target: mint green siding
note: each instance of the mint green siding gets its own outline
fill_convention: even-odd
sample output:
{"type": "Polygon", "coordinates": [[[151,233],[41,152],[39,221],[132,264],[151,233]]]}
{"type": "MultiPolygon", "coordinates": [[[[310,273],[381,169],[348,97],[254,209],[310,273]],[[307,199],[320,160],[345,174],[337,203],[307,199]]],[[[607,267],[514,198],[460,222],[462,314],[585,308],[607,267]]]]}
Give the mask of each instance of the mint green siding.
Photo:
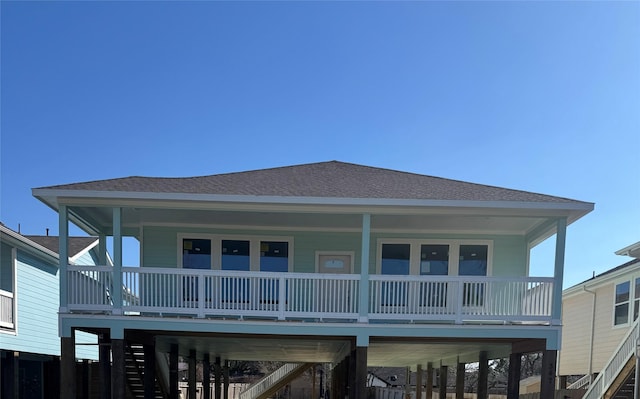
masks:
{"type": "Polygon", "coordinates": [[[97,253],[92,250],[87,252],[86,252],[75,260],[74,263],[76,265],[97,265],[99,264],[99,260],[97,254],[97,253]]]}
{"type": "MultiPolygon", "coordinates": [[[[58,307],[59,299],[58,266],[37,258],[18,249],[16,263],[16,287],[14,291],[17,308],[14,321],[16,329],[10,333],[0,333],[0,349],[13,351],[60,356],[60,340],[58,336],[58,307]]],[[[79,346],[76,354],[77,358],[97,359],[97,347],[89,346],[79,346]]],[[[96,343],[98,338],[89,334],[78,332],[76,336],[76,343],[96,343]]],[[[4,253],[9,253],[9,265],[12,261],[12,247],[2,243],[2,262],[5,263],[4,253]]]]}
{"type": "MultiPolygon", "coordinates": [[[[178,249],[178,234],[210,235],[269,236],[291,237],[293,241],[294,265],[294,272],[315,272],[315,257],[316,251],[353,251],[355,255],[354,264],[354,273],[360,273],[360,266],[361,234],[356,232],[296,231],[240,230],[212,230],[200,228],[145,227],[142,244],[142,265],[149,267],[177,267],[178,249]]],[[[373,233],[371,237],[369,271],[373,275],[376,271],[376,265],[379,239],[391,239],[458,240],[490,240],[493,244],[492,276],[525,276],[527,269],[527,246],[524,236],[490,235],[486,236],[476,235],[439,235],[429,234],[373,233]]]]}
{"type": "Polygon", "coordinates": [[[177,258],[178,254],[177,241],[177,230],[168,228],[146,227],[143,234],[143,239],[141,243],[142,258],[143,260],[141,266],[154,267],[177,267],[177,258]]]}
{"type": "Polygon", "coordinates": [[[2,335],[2,349],[35,353],[50,355],[59,355],[60,351],[57,326],[58,322],[58,286],[57,267],[45,263],[18,250],[17,261],[17,286],[14,292],[17,304],[17,312],[15,320],[17,334],[13,335],[2,335]]]}

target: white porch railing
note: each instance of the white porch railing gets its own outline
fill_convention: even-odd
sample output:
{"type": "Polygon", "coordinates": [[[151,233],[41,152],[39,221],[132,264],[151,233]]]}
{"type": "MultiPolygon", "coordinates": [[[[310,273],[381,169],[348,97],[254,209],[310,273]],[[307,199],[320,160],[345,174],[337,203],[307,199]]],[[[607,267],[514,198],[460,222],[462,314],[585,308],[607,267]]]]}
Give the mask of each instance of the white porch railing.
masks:
{"type": "Polygon", "coordinates": [[[587,374],[571,384],[567,386],[567,389],[586,389],[588,388],[591,381],[591,375],[587,374]]]}
{"type": "Polygon", "coordinates": [[[14,328],[14,297],[13,293],[2,290],[0,290],[0,327],[12,329],[14,328]]]}
{"type": "MultiPolygon", "coordinates": [[[[123,292],[123,311],[169,315],[176,314],[189,314],[201,317],[229,316],[240,317],[250,316],[283,319],[294,318],[356,320],[359,316],[360,275],[224,271],[212,270],[125,267],[122,272],[123,292]]],[[[365,305],[370,319],[387,320],[432,320],[458,322],[475,320],[492,321],[549,323],[551,319],[553,278],[503,278],[468,276],[416,276],[372,275],[369,282],[369,303],[365,305]]],[[[112,267],[68,266],[68,309],[73,312],[94,311],[109,311],[112,307],[112,267]]]]}
{"type": "Polygon", "coordinates": [[[640,337],[640,326],[639,328],[640,319],[638,319],[629,330],[612,356],[603,369],[592,382],[589,388],[582,399],[601,399],[606,392],[627,363],[635,353],[640,337]]]}
{"type": "Polygon", "coordinates": [[[449,320],[459,323],[466,320],[532,321],[551,321],[553,278],[502,278],[471,276],[466,277],[436,276],[402,276],[376,275],[370,277],[371,284],[369,318],[424,320],[449,320]]]}

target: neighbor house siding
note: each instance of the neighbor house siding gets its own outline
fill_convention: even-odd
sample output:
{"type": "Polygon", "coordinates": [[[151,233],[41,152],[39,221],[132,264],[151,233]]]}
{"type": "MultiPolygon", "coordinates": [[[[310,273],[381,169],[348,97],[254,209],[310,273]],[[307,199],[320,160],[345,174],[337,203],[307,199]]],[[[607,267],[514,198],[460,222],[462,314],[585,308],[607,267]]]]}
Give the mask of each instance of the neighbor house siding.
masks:
{"type": "MultiPolygon", "coordinates": [[[[591,336],[591,329],[592,307],[593,295],[587,292],[583,292],[563,300],[563,340],[560,353],[559,368],[559,375],[580,375],[589,373],[589,351],[591,336]]],[[[601,369],[593,369],[595,373],[601,369]]]]}
{"type": "MultiPolygon", "coordinates": [[[[18,250],[16,264],[17,296],[16,294],[17,312],[15,322],[15,334],[2,334],[2,349],[15,351],[60,356],[60,341],[58,335],[58,309],[59,305],[58,266],[50,264],[22,251],[18,250]]],[[[97,359],[97,347],[93,346],[79,345],[75,356],[85,359],[97,359]]],[[[78,332],[76,336],[76,343],[97,343],[97,337],[90,334],[78,332]]],[[[3,244],[2,250],[11,254],[11,246],[3,244]]]]}
{"type": "Polygon", "coordinates": [[[51,355],[59,355],[60,351],[57,326],[58,322],[57,316],[58,308],[58,288],[57,267],[45,263],[18,250],[17,259],[17,302],[16,335],[3,335],[2,349],[51,355]]]}
{"type": "Polygon", "coordinates": [[[594,371],[597,372],[604,367],[614,351],[619,345],[621,340],[628,331],[629,325],[618,327],[613,327],[614,283],[610,283],[594,290],[597,296],[596,305],[596,311],[594,341],[593,352],[594,350],[594,371]]]}
{"type": "Polygon", "coordinates": [[[87,251],[82,255],[76,259],[75,258],[74,264],[77,265],[96,265],[100,262],[99,261],[96,254],[92,251],[87,251]]]}

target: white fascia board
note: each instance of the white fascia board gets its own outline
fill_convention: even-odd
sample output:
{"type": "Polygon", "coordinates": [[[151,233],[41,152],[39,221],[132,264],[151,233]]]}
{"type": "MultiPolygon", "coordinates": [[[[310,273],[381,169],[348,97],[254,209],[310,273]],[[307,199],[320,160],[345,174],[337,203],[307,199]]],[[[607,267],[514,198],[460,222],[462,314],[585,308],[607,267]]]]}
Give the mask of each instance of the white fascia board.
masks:
{"type": "Polygon", "coordinates": [[[563,290],[563,298],[572,296],[579,293],[583,292],[585,289],[588,290],[596,289],[611,282],[611,281],[616,280],[625,275],[631,275],[640,270],[640,261],[634,265],[628,266],[614,272],[607,273],[603,275],[597,276],[588,280],[563,290]]]}
{"type": "Polygon", "coordinates": [[[381,206],[386,207],[432,207],[504,209],[577,211],[585,214],[593,210],[593,204],[584,202],[534,202],[450,200],[392,199],[376,198],[305,197],[271,196],[230,195],[206,194],[172,193],[138,192],[75,190],[33,189],[33,195],[53,207],[57,208],[57,199],[62,197],[71,198],[113,199],[132,200],[154,200],[200,202],[239,203],[265,204],[305,205],[381,206]]]}
{"type": "Polygon", "coordinates": [[[640,252],[640,241],[638,242],[633,244],[619,250],[615,252],[616,255],[629,256],[635,257],[631,254],[634,253],[640,252]]]}
{"type": "Polygon", "coordinates": [[[52,258],[57,262],[59,258],[59,254],[47,248],[4,226],[0,225],[0,232],[2,235],[3,240],[14,245],[19,245],[23,249],[28,251],[35,255],[51,259],[52,258]]]}
{"type": "Polygon", "coordinates": [[[99,238],[95,238],[97,239],[73,256],[69,258],[71,263],[75,263],[76,260],[92,249],[97,246],[99,242],[99,238]]]}

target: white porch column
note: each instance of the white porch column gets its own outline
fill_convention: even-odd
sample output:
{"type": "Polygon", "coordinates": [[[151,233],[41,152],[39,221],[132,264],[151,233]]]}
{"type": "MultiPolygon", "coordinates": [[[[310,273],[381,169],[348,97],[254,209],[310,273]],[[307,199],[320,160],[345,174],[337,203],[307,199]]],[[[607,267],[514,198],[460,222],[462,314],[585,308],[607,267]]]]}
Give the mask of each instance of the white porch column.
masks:
{"type": "Polygon", "coordinates": [[[566,218],[561,218],[557,220],[555,256],[554,277],[552,315],[552,324],[557,325],[561,325],[562,299],[562,291],[564,267],[564,263],[566,239],[566,232],[567,222],[566,218]]]}
{"type": "Polygon", "coordinates": [[[60,313],[67,313],[68,309],[68,277],[67,273],[68,259],[68,210],[66,205],[60,205],[58,210],[59,216],[59,282],[59,309],[60,313]]]}
{"type": "Polygon", "coordinates": [[[361,256],[360,281],[359,312],[359,322],[368,322],[369,296],[369,263],[370,241],[370,232],[371,214],[363,214],[362,223],[362,233],[361,256]]]}
{"type": "Polygon", "coordinates": [[[113,284],[112,289],[113,309],[112,313],[117,315],[122,314],[122,225],[121,221],[122,213],[122,208],[114,208],[113,211],[113,260],[113,284]]]}

